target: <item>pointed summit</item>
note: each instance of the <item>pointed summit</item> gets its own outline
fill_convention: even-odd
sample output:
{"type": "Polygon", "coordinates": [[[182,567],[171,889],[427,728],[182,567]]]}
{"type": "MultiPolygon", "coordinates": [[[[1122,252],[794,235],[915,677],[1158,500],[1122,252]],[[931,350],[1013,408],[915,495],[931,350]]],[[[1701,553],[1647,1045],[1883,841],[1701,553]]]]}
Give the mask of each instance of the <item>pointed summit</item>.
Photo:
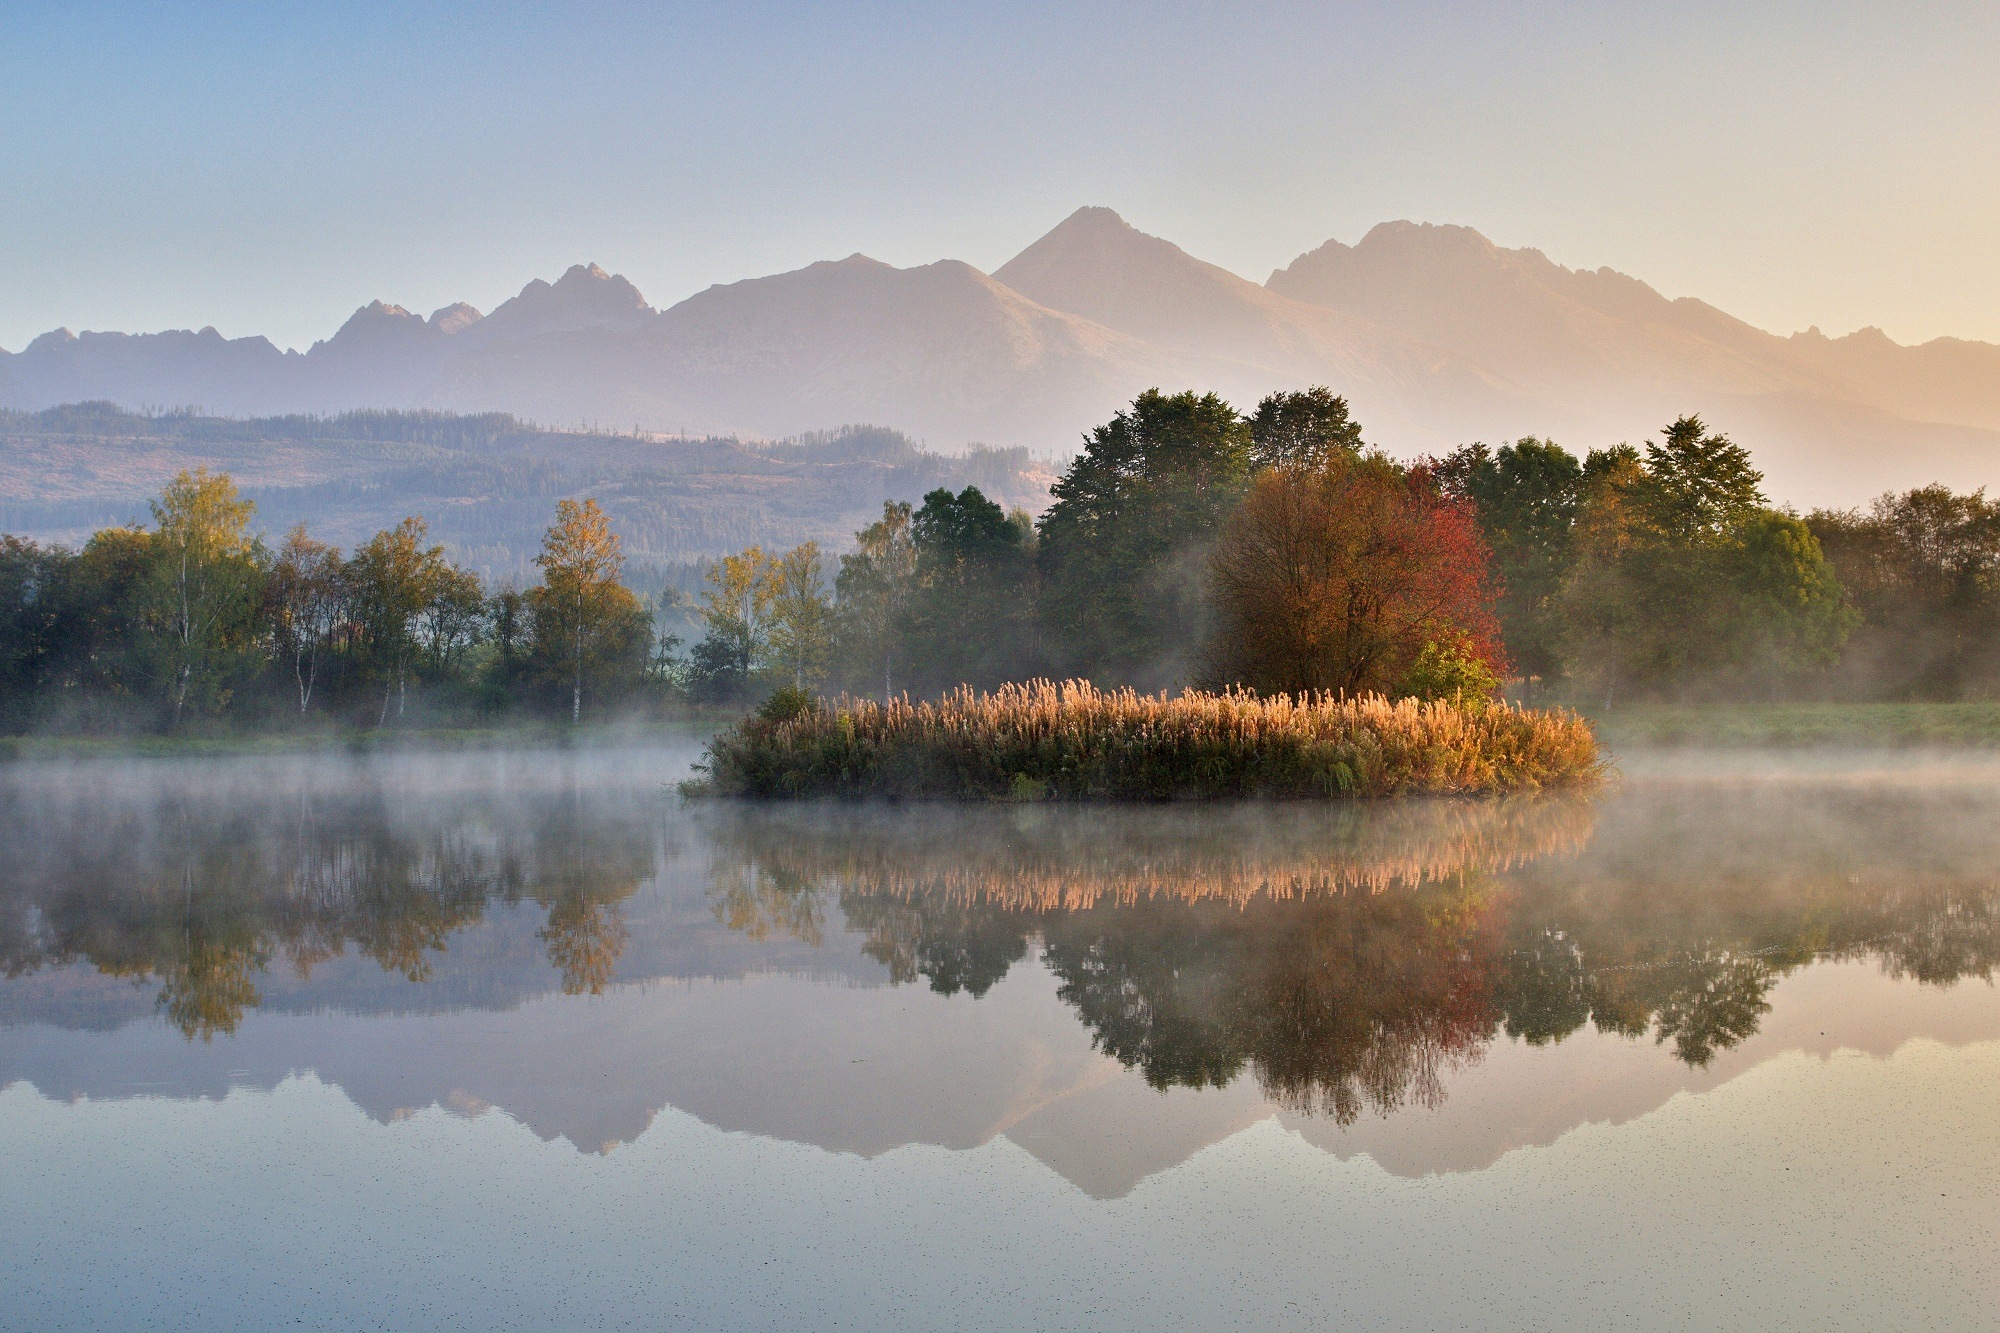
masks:
{"type": "Polygon", "coordinates": [[[358,309],[331,338],[315,345],[314,351],[323,348],[342,357],[365,356],[391,349],[405,349],[429,340],[434,332],[421,317],[401,306],[376,300],[358,309]]]}
{"type": "Polygon", "coordinates": [[[1258,394],[1288,381],[1300,383],[1354,379],[1365,370],[1363,363],[1411,353],[1392,338],[1383,343],[1349,317],[1289,299],[1218,266],[1193,257],[1171,242],[1138,231],[1108,207],[1083,207],[994,273],[998,280],[1045,306],[1087,318],[1117,331],[1174,350],[1260,367],[1258,394]]]}
{"type": "MultiPolygon", "coordinates": [[[[1167,305],[1208,304],[1255,284],[1194,258],[1169,241],[1142,233],[1109,208],[1084,206],[995,272],[995,279],[1045,305],[1084,316],[1143,337],[1157,330],[1163,300],[1167,305]]],[[[1190,316],[1193,310],[1181,309],[1179,318],[1190,316]]]]}
{"type": "Polygon", "coordinates": [[[480,321],[483,317],[479,310],[467,303],[458,302],[433,312],[428,321],[431,327],[447,335],[455,334],[480,321]]]}
{"type": "Polygon", "coordinates": [[[469,331],[481,342],[499,338],[527,337],[592,328],[631,329],[651,323],[658,315],[629,280],[591,263],[571,266],[554,284],[538,279],[529,282],[517,296],[501,304],[469,331]]]}

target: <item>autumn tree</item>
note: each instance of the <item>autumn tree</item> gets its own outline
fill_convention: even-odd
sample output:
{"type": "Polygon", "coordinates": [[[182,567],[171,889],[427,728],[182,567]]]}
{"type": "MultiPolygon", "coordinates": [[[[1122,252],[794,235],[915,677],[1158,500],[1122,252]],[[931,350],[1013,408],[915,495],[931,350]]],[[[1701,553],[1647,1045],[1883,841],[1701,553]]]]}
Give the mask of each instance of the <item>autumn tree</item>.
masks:
{"type": "Polygon", "coordinates": [[[176,475],[153,505],[154,607],[163,627],[155,642],[174,722],[179,722],[190,700],[218,705],[228,696],[224,683],[249,647],[262,577],[261,546],[248,530],[255,505],[240,497],[231,478],[202,468],[176,475]]]}
{"type": "Polygon", "coordinates": [[[780,676],[790,675],[794,688],[816,687],[825,680],[832,659],[834,610],[818,543],[808,542],[778,558],[768,569],[770,622],[770,666],[780,676]]]}
{"type": "Polygon", "coordinates": [[[558,501],[556,522],[545,533],[542,551],[536,561],[543,574],[543,584],[532,592],[536,621],[536,644],[552,674],[559,674],[569,689],[572,721],[579,720],[586,681],[613,673],[619,666],[631,666],[636,646],[639,672],[650,643],[650,618],[636,597],[620,582],[623,566],[622,545],[596,501],[558,501]]]}
{"type": "Polygon", "coordinates": [[[696,696],[711,700],[736,699],[749,689],[752,673],[764,664],[770,646],[773,583],[770,575],[774,560],[759,545],[721,559],[708,569],[699,605],[705,636],[691,651],[690,672],[696,696]]]}
{"type": "Polygon", "coordinates": [[[441,545],[427,545],[428,528],[423,518],[409,517],[393,528],[381,531],[357,548],[347,567],[347,580],[353,600],[352,610],[364,634],[366,657],[385,688],[378,722],[386,722],[391,701],[396,703],[399,716],[406,710],[408,677],[416,664],[419,647],[417,624],[445,582],[449,567],[441,545]]]}
{"type": "Polygon", "coordinates": [[[1429,645],[1441,643],[1497,667],[1502,660],[1487,584],[1487,554],[1468,505],[1443,495],[1430,471],[1404,468],[1380,454],[1354,455],[1339,450],[1318,467],[1277,467],[1261,473],[1224,527],[1211,561],[1218,625],[1211,652],[1211,672],[1219,682],[1269,691],[1396,692],[1429,645]]]}
{"type": "Polygon", "coordinates": [[[289,532],[279,549],[265,587],[265,618],[273,633],[276,649],[291,664],[301,715],[308,711],[317,680],[322,656],[327,650],[345,607],[343,564],[338,548],[311,539],[301,523],[289,532]]]}

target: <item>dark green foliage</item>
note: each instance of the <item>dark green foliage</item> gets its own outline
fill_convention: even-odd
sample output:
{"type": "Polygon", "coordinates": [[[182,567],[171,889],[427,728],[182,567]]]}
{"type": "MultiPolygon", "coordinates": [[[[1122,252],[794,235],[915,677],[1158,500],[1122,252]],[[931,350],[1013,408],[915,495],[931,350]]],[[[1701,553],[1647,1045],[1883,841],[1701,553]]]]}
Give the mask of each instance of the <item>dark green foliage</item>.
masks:
{"type": "Polygon", "coordinates": [[[1605,701],[1622,697],[1761,695],[1820,688],[1854,622],[1833,569],[1809,527],[1795,516],[1768,508],[1747,452],[1691,415],[1673,422],[1643,453],[1625,445],[1592,452],[1582,463],[1551,442],[1526,439],[1492,452],[1479,444],[1460,450],[1436,466],[1446,490],[1473,503],[1503,586],[1496,610],[1507,647],[1523,675],[1595,689],[1605,701]]]}
{"type": "Polygon", "coordinates": [[[53,642],[51,631],[56,608],[55,586],[66,553],[10,536],[0,536],[0,726],[18,722],[29,700],[42,681],[53,642]]]}
{"type": "Polygon", "coordinates": [[[903,660],[909,663],[910,689],[928,695],[963,683],[986,689],[1033,674],[1036,664],[1033,533],[1023,514],[1017,521],[972,486],[955,495],[943,489],[930,492],[912,518],[911,532],[915,555],[915,584],[903,614],[903,660]]]}
{"type": "Polygon", "coordinates": [[[1586,499],[1585,466],[1555,443],[1529,437],[1491,452],[1483,443],[1464,447],[1439,464],[1440,480],[1447,492],[1472,503],[1492,557],[1499,593],[1494,609],[1506,647],[1518,673],[1551,680],[1562,674],[1562,631],[1558,594],[1574,560],[1574,529],[1586,499]]]}
{"type": "Polygon", "coordinates": [[[1586,470],[1590,499],[1579,523],[1577,560],[1562,589],[1566,652],[1573,672],[1603,689],[1606,695],[1777,694],[1812,680],[1834,662],[1853,621],[1831,567],[1802,519],[1764,507],[1759,476],[1742,449],[1688,416],[1668,426],[1661,445],[1649,445],[1642,464],[1627,454],[1594,458],[1586,470]]]}
{"type": "Polygon", "coordinates": [[[687,671],[690,698],[699,703],[739,703],[750,695],[752,687],[752,671],[755,659],[754,649],[745,633],[726,631],[708,633],[690,649],[687,671]]]}
{"type": "Polygon", "coordinates": [[[1304,391],[1272,394],[1262,399],[1249,421],[1253,457],[1258,466],[1313,468],[1324,466],[1335,454],[1359,455],[1365,447],[1359,423],[1352,420],[1346,400],[1322,385],[1304,391]]]}
{"type": "Polygon", "coordinates": [[[1818,511],[1807,520],[1862,619],[1839,671],[1840,684],[1846,693],[1894,699],[1989,698],[2000,692],[2000,506],[1981,491],[1957,495],[1941,485],[1879,498],[1867,513],[1818,511]]]}
{"type": "Polygon", "coordinates": [[[1146,683],[1185,678],[1188,657],[1206,637],[1202,589],[1205,552],[1224,516],[1239,499],[1255,464],[1250,427],[1219,397],[1188,392],[1169,396],[1152,389],[1087,437],[1085,450],[1052,489],[1053,502],[1039,524],[1042,622],[1050,651],[1061,670],[1102,680],[1146,683]]]}
{"type": "Polygon", "coordinates": [[[1686,416],[1666,427],[1661,443],[1645,446],[1643,473],[1632,489],[1632,504],[1643,522],[1655,533],[1671,542],[1690,543],[1706,538],[1723,538],[1748,521],[1765,503],[1761,490],[1762,474],[1752,466],[1748,452],[1722,435],[1710,433],[1698,416],[1686,416]]]}

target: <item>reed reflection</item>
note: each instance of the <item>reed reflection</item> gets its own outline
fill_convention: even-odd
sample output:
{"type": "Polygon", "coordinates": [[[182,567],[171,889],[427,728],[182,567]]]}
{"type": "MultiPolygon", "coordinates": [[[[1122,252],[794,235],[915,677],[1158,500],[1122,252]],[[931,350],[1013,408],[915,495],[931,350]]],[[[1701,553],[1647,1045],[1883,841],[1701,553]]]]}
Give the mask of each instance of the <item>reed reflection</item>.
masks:
{"type": "Polygon", "coordinates": [[[1583,1028],[1653,1039],[1689,1065],[1704,1065],[1757,1030],[1776,980],[1817,957],[1866,957],[1928,984],[1991,976],[2000,955],[2000,896],[1988,872],[1997,839],[1912,853],[1903,810],[1845,811],[1809,828],[1765,802],[1714,792],[1696,800],[1595,805],[1576,800],[1388,805],[1349,810],[852,812],[735,810],[714,820],[717,916],[747,929],[823,931],[833,909],[899,983],[922,981],[940,993],[984,994],[1034,947],[1100,1049],[1159,1086],[1221,1086],[1251,1072],[1270,1099],[1348,1123],[1363,1111],[1439,1105],[1450,1071],[1473,1061],[1502,1033],[1534,1043],[1559,1041],[1583,1028]]]}
{"type": "Polygon", "coordinates": [[[423,983],[455,934],[484,920],[492,904],[532,901],[547,913],[538,937],[566,992],[598,991],[610,980],[627,939],[620,905],[655,868],[654,826],[649,820],[593,807],[577,796],[536,802],[430,801],[349,784],[325,791],[308,785],[289,791],[222,790],[123,796],[9,789],[0,794],[0,962],[9,977],[82,961],[107,974],[155,986],[160,1013],[190,1038],[233,1032],[260,999],[260,978],[278,965],[302,978],[351,949],[389,973],[423,983]]]}

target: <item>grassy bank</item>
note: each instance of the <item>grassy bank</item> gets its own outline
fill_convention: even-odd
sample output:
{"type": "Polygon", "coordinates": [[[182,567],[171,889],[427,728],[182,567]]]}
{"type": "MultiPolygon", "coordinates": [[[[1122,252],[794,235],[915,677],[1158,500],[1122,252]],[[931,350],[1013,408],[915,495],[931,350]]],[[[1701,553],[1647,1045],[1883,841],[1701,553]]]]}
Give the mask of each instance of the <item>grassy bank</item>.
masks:
{"type": "Polygon", "coordinates": [[[1589,715],[1605,748],[1613,753],[1642,748],[1748,748],[1980,746],[2000,747],[2000,703],[1925,703],[1867,704],[1823,703],[1762,705],[1640,706],[1589,715]]]}
{"type": "Polygon", "coordinates": [[[1587,784],[1600,773],[1596,742],[1587,723],[1567,713],[1381,699],[1295,698],[1189,692],[1174,696],[1099,690],[1087,684],[1038,682],[982,694],[963,689],[935,703],[807,702],[767,709],[716,736],[707,754],[706,780],[688,785],[688,794],[960,800],[1155,800],[1263,797],[1278,799],[1485,794],[1587,784]]]}

